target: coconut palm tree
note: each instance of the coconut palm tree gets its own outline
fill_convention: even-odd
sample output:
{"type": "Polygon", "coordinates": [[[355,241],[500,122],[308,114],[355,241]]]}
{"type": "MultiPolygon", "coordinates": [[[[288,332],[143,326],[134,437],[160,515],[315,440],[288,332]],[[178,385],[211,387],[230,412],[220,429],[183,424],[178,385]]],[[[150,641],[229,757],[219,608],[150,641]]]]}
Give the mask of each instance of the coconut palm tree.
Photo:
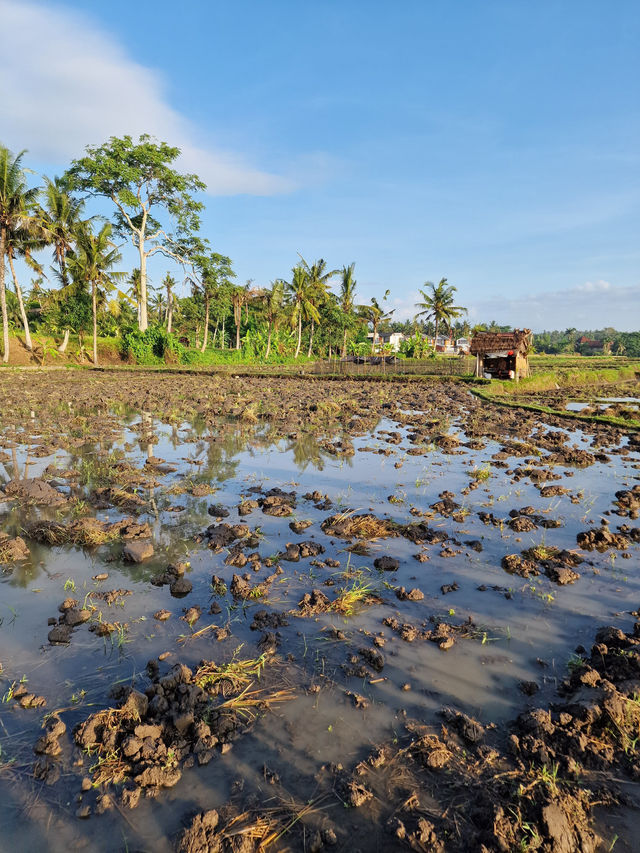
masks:
{"type": "MultiPolygon", "coordinates": [[[[190,278],[204,299],[205,310],[203,343],[201,349],[204,353],[207,346],[211,305],[218,295],[221,287],[231,278],[235,277],[230,258],[216,253],[205,254],[201,252],[192,257],[192,264],[193,274],[190,278]]],[[[248,293],[249,281],[245,289],[241,289],[248,293]]]]}
{"type": "Polygon", "coordinates": [[[138,325],[140,328],[141,308],[141,272],[139,268],[133,268],[128,280],[130,286],[127,292],[127,296],[130,297],[137,307],[137,317],[138,325]]]}
{"type": "Polygon", "coordinates": [[[325,259],[319,259],[310,265],[300,254],[301,264],[308,277],[307,292],[307,298],[303,307],[303,312],[311,323],[308,353],[308,359],[312,353],[315,323],[320,321],[319,309],[327,298],[330,279],[337,274],[339,270],[328,270],[325,259]],[[315,309],[310,311],[311,305],[315,309]]]}
{"type": "Polygon", "coordinates": [[[171,334],[172,328],[173,310],[175,297],[173,291],[177,283],[175,279],[168,272],[162,282],[162,283],[166,290],[166,314],[167,332],[171,334]]]}
{"type": "Polygon", "coordinates": [[[354,277],[355,262],[348,266],[343,266],[341,274],[339,302],[343,316],[344,330],[341,357],[345,358],[347,351],[347,329],[348,323],[353,314],[356,286],[357,283],[354,277]]]}
{"type": "MultiPolygon", "coordinates": [[[[57,275],[63,291],[69,286],[69,279],[66,268],[66,258],[75,241],[75,235],[82,219],[84,201],[76,199],[69,194],[62,179],[54,176],[54,180],[45,177],[45,186],[41,193],[41,205],[39,213],[40,223],[47,234],[49,243],[53,246],[54,261],[58,268],[57,275]]],[[[64,340],[58,348],[58,352],[65,353],[68,344],[70,331],[68,327],[64,329],[64,340]]]]}
{"type": "Polygon", "coordinates": [[[447,278],[442,278],[437,285],[431,282],[425,282],[425,289],[418,290],[424,300],[416,303],[416,307],[421,309],[416,316],[424,316],[428,319],[433,318],[435,325],[435,339],[437,344],[438,330],[441,321],[450,325],[452,321],[467,313],[467,309],[454,304],[454,295],[457,290],[455,286],[447,284],[447,278]]]}
{"type": "Polygon", "coordinates": [[[18,279],[14,261],[19,256],[23,257],[28,265],[39,274],[42,270],[40,264],[33,258],[32,253],[45,246],[47,241],[38,225],[37,219],[27,214],[22,222],[15,220],[16,228],[7,232],[5,251],[14,284],[20,318],[24,330],[26,347],[31,353],[33,349],[29,324],[27,316],[21,287],[18,279]]]}
{"type": "Polygon", "coordinates": [[[292,269],[292,281],[286,283],[286,288],[292,307],[292,325],[297,325],[297,343],[295,356],[296,360],[300,354],[302,335],[302,324],[303,314],[310,316],[315,316],[318,320],[318,312],[310,298],[311,294],[308,274],[304,267],[299,264],[292,269]]]}
{"type": "Polygon", "coordinates": [[[4,258],[8,257],[13,274],[27,348],[32,349],[29,327],[21,291],[13,266],[13,259],[19,244],[25,246],[29,229],[33,227],[34,219],[33,211],[38,191],[27,187],[25,170],[22,166],[23,151],[14,157],[7,147],[0,145],[0,310],[2,314],[3,338],[3,362],[9,362],[9,334],[6,295],[4,258]]]}
{"type": "Polygon", "coordinates": [[[259,297],[262,305],[263,313],[268,325],[268,332],[267,345],[265,353],[265,359],[269,358],[272,340],[272,334],[274,329],[283,315],[285,292],[285,282],[281,279],[276,279],[272,284],[271,288],[263,292],[259,297]]]}
{"type": "MultiPolygon", "coordinates": [[[[390,318],[393,314],[395,310],[385,311],[384,307],[380,305],[376,298],[372,297],[369,305],[361,305],[358,309],[360,316],[372,325],[373,336],[371,348],[371,353],[375,353],[375,345],[377,337],[377,330],[380,323],[390,318]]],[[[384,294],[383,301],[386,300],[390,292],[388,289],[384,294]]]]}
{"type": "Polygon", "coordinates": [[[121,260],[121,255],[111,240],[112,228],[110,223],[103,224],[99,232],[94,233],[90,222],[83,222],[76,232],[76,247],[67,254],[68,267],[74,281],[79,285],[89,286],[91,290],[93,327],[93,364],[98,365],[97,342],[97,307],[98,295],[103,296],[105,292],[113,289],[117,280],[123,277],[124,273],[112,271],[113,266],[121,260]]]}

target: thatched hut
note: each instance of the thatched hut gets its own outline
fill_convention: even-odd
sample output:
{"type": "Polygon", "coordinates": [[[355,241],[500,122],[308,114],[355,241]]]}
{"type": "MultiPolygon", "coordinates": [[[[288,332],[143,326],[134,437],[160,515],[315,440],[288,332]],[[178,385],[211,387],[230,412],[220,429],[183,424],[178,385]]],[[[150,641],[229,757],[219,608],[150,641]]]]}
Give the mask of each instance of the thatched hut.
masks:
{"type": "Polygon", "coordinates": [[[529,369],[528,356],[531,349],[533,337],[531,330],[525,329],[507,333],[479,332],[474,335],[470,347],[470,353],[476,356],[476,376],[488,375],[492,378],[503,379],[518,379],[529,376],[529,369]]]}

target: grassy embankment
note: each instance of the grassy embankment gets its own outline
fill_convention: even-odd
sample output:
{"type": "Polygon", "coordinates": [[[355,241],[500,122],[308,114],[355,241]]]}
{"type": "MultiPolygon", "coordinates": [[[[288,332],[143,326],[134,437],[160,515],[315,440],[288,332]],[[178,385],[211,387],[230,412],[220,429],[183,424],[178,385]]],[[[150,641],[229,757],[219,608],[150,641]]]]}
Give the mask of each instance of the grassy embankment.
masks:
{"type": "MultiPolygon", "coordinates": [[[[640,361],[626,360],[626,366],[609,366],[596,369],[578,369],[564,368],[538,373],[519,381],[492,381],[487,388],[473,390],[474,394],[486,402],[553,415],[576,421],[601,423],[633,430],[640,429],[640,413],[629,413],[624,417],[601,414],[584,414],[550,406],[536,400],[536,396],[549,392],[559,392],[564,397],[577,399],[611,392],[613,387],[624,386],[624,393],[619,396],[640,396],[640,361]]],[[[618,364],[615,358],[609,358],[607,365],[618,364]]]]}

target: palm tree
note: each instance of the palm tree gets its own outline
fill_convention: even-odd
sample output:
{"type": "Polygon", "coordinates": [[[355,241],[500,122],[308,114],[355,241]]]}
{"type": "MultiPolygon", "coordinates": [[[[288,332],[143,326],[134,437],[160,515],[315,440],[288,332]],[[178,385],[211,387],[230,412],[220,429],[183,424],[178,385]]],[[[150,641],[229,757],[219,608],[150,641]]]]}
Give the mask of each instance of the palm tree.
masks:
{"type": "Polygon", "coordinates": [[[0,145],[0,308],[2,315],[3,337],[3,362],[9,362],[9,333],[6,297],[4,257],[7,255],[12,270],[28,349],[32,349],[28,323],[21,292],[13,265],[13,259],[18,243],[25,241],[29,230],[34,225],[33,208],[38,191],[27,187],[24,170],[21,163],[24,151],[14,157],[6,146],[0,145]]]}
{"type": "MultiPolygon", "coordinates": [[[[373,336],[371,348],[371,352],[374,353],[378,327],[381,322],[390,318],[393,314],[395,309],[385,312],[384,307],[380,305],[376,298],[372,297],[369,305],[365,305],[359,306],[359,315],[372,325],[373,336]]],[[[383,302],[387,299],[390,291],[388,290],[384,293],[383,302]]]]}
{"type": "Polygon", "coordinates": [[[112,228],[110,223],[105,223],[97,234],[93,233],[90,222],[85,222],[78,228],[76,236],[76,248],[67,255],[69,269],[75,282],[91,287],[93,327],[93,364],[98,365],[97,342],[97,303],[99,288],[102,296],[105,291],[112,290],[117,280],[123,277],[124,273],[112,272],[112,267],[121,260],[121,255],[111,240],[112,228]]]}
{"type": "Polygon", "coordinates": [[[273,330],[277,325],[283,314],[285,289],[285,282],[281,279],[277,279],[272,284],[271,288],[263,292],[260,297],[262,303],[264,316],[268,325],[268,334],[267,345],[265,353],[265,359],[268,359],[270,354],[273,330]]]}
{"type": "Polygon", "coordinates": [[[26,347],[31,353],[33,349],[29,324],[25,308],[22,290],[19,283],[14,263],[16,256],[22,256],[30,267],[40,273],[42,267],[32,258],[32,252],[41,248],[46,244],[46,240],[42,236],[42,231],[38,228],[37,220],[27,214],[23,221],[15,220],[16,227],[12,230],[8,231],[5,245],[5,249],[15,288],[20,318],[24,330],[26,347]]]}
{"type": "Polygon", "coordinates": [[[176,281],[168,272],[162,282],[166,290],[166,312],[167,332],[170,334],[172,330],[172,325],[174,301],[175,298],[173,293],[173,289],[176,285],[176,281]]]}
{"type": "Polygon", "coordinates": [[[442,278],[437,285],[431,282],[425,282],[425,288],[430,288],[429,292],[420,288],[419,292],[425,301],[415,303],[417,307],[421,309],[416,316],[426,316],[428,320],[433,317],[435,324],[435,340],[437,346],[438,329],[441,322],[449,324],[463,314],[467,314],[467,309],[461,306],[454,305],[454,295],[457,290],[455,286],[447,284],[447,278],[442,278]]]}
{"type": "MultiPolygon", "coordinates": [[[[40,222],[48,237],[48,242],[53,245],[54,261],[58,268],[58,277],[63,291],[69,284],[68,276],[66,268],[66,258],[75,241],[75,235],[81,221],[84,201],[74,198],[67,192],[64,182],[58,176],[53,179],[45,178],[46,184],[42,194],[42,204],[40,210],[40,222]]],[[[58,348],[58,352],[65,353],[68,344],[70,331],[68,327],[64,329],[64,338],[62,343],[58,348]]]]}
{"type": "Polygon", "coordinates": [[[354,277],[355,262],[348,266],[344,266],[341,272],[340,293],[339,299],[340,303],[340,307],[343,315],[344,331],[341,356],[345,359],[347,351],[347,328],[348,322],[353,313],[356,287],[357,282],[354,277]]]}
{"type": "Polygon", "coordinates": [[[310,359],[312,352],[315,323],[320,320],[319,308],[326,301],[330,279],[340,271],[336,270],[327,270],[325,259],[319,259],[311,265],[300,255],[302,266],[308,276],[308,289],[306,302],[303,306],[303,310],[311,324],[308,355],[310,359]],[[310,311],[311,305],[316,310],[310,311]]]}
{"type": "Polygon", "coordinates": [[[253,297],[257,295],[257,291],[250,290],[251,280],[248,280],[244,286],[233,286],[231,293],[231,299],[234,317],[234,321],[236,328],[236,350],[240,350],[240,330],[242,319],[242,311],[244,307],[248,311],[248,304],[253,297]]]}
{"type": "Polygon", "coordinates": [[[297,345],[295,355],[296,360],[300,354],[302,335],[302,319],[304,314],[318,317],[317,310],[309,298],[310,294],[309,280],[307,272],[302,265],[296,265],[292,270],[292,281],[286,283],[286,288],[292,304],[292,324],[297,325],[297,345]]]}
{"type": "Polygon", "coordinates": [[[141,308],[141,272],[139,268],[134,268],[129,277],[128,282],[130,286],[127,294],[136,305],[137,307],[137,315],[138,325],[140,328],[141,308]]]}

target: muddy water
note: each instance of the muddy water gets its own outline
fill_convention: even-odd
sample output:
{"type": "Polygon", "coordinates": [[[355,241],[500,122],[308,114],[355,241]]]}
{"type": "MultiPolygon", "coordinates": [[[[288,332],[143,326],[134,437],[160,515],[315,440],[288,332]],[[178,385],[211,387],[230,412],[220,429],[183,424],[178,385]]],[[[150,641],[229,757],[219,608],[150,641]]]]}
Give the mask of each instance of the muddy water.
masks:
{"type": "MultiPolygon", "coordinates": [[[[353,439],[353,456],[333,456],[310,435],[271,439],[268,428],[191,423],[169,426],[133,409],[113,419],[113,430],[97,444],[77,442],[75,448],[34,456],[39,427],[37,415],[24,426],[29,442],[6,441],[3,479],[41,476],[50,466],[82,472],[81,482],[53,478],[73,509],[35,508],[8,501],[0,505],[3,530],[14,535],[36,518],[56,519],[87,514],[112,522],[128,514],[113,506],[97,510],[89,499],[103,460],[122,458],[140,470],[150,456],[168,467],[152,469],[156,484],[138,487],[144,503],[136,519],[152,526],[155,555],[140,565],[123,562],[121,542],[90,549],[45,546],[28,539],[30,559],[3,573],[0,590],[1,703],[0,710],[0,822],[4,849],[170,850],[177,831],[196,809],[218,807],[235,794],[256,794],[265,809],[275,800],[270,772],[302,803],[314,798],[319,769],[330,762],[351,766],[379,742],[393,740],[407,716],[434,723],[442,706],[455,706],[485,723],[505,724],[523,709],[550,703],[576,646],[590,647],[596,627],[613,622],[628,631],[640,599],[640,564],[637,544],[625,552],[584,553],[578,582],[560,587],[544,575],[526,578],[507,574],[500,565],[503,556],[536,546],[576,549],[576,536],[610,511],[614,493],[637,482],[639,453],[616,454],[587,468],[553,466],[568,494],[544,499],[527,477],[515,483],[508,471],[523,459],[507,458],[508,469],[497,467],[492,458],[502,445],[489,439],[480,451],[465,447],[450,455],[429,444],[421,455],[409,455],[411,427],[384,418],[368,433],[353,439]],[[260,633],[249,628],[257,610],[295,611],[303,594],[317,587],[330,595],[362,580],[382,599],[347,617],[328,612],[302,619],[292,614],[280,629],[276,659],[266,667],[297,695],[258,719],[255,728],[207,766],[188,769],[175,787],[143,800],[134,813],[119,808],[83,821],[76,816],[81,782],[89,768],[67,744],[60,762],[61,778],[49,786],[32,778],[33,748],[45,712],[60,709],[69,731],[90,713],[110,704],[109,689],[118,684],[145,685],[146,662],[165,652],[193,667],[203,658],[220,661],[257,656],[260,633]],[[277,557],[287,543],[308,539],[326,548],[316,560],[278,561],[283,570],[263,598],[242,600],[211,590],[212,574],[230,584],[233,574],[248,571],[225,564],[226,549],[216,554],[195,538],[214,520],[207,510],[213,504],[228,508],[227,524],[247,523],[258,536],[260,558],[277,557]],[[429,527],[447,533],[448,545],[419,546],[400,536],[367,542],[363,553],[347,550],[348,542],[322,532],[320,525],[330,514],[365,511],[407,525],[428,512],[429,527]],[[58,605],[69,595],[82,604],[93,591],[130,590],[111,605],[98,601],[91,622],[75,628],[68,645],[49,644],[47,619],[58,616],[58,605]],[[471,626],[450,650],[426,641],[405,642],[381,621],[387,616],[425,628],[438,621],[471,626]],[[298,494],[293,517],[272,517],[259,510],[240,518],[237,504],[275,487],[298,494]],[[153,586],[151,579],[179,559],[188,560],[192,591],[185,599],[172,598],[167,586],[153,586]],[[357,678],[344,672],[375,634],[382,637],[385,668],[357,678]],[[541,517],[560,521],[561,527],[518,533],[508,528],[509,511],[531,505],[541,517]],[[11,688],[24,679],[33,692],[46,698],[46,709],[22,709],[10,697],[11,688]],[[429,509],[446,489],[461,506],[457,521],[429,509]],[[100,620],[122,623],[123,628],[102,638],[87,630],[100,620]],[[423,600],[401,602],[394,592],[399,587],[422,590],[423,600]],[[373,561],[382,555],[399,559],[395,572],[375,570],[373,561]],[[331,508],[319,509],[302,495],[316,490],[329,497],[331,508]],[[191,628],[181,617],[185,608],[198,604],[204,613],[191,628]],[[218,642],[211,631],[192,636],[209,625],[228,628],[230,636],[218,642]],[[313,522],[299,537],[288,528],[291,519],[313,522]],[[518,685],[535,681],[539,693],[527,698],[518,685]],[[367,708],[356,708],[345,690],[364,696],[367,708]],[[169,620],[159,623],[152,615],[163,608],[172,611],[169,620]],[[490,513],[502,523],[484,524],[478,513],[490,513]],[[211,494],[195,497],[199,483],[211,486],[211,494]],[[400,432],[400,443],[389,444],[387,432],[400,432]],[[213,601],[221,606],[218,614],[207,613],[213,601]],[[479,488],[462,493],[475,478],[479,488]]],[[[317,805],[348,830],[351,818],[335,797],[317,805]]],[[[579,431],[570,432],[570,443],[586,450],[593,439],[579,431]]],[[[375,829],[360,849],[387,849],[375,829]]],[[[465,442],[461,424],[453,420],[448,432],[465,442]]],[[[347,833],[339,839],[340,849],[353,849],[347,833]]],[[[273,570],[265,567],[250,580],[260,581],[273,570]]]]}

